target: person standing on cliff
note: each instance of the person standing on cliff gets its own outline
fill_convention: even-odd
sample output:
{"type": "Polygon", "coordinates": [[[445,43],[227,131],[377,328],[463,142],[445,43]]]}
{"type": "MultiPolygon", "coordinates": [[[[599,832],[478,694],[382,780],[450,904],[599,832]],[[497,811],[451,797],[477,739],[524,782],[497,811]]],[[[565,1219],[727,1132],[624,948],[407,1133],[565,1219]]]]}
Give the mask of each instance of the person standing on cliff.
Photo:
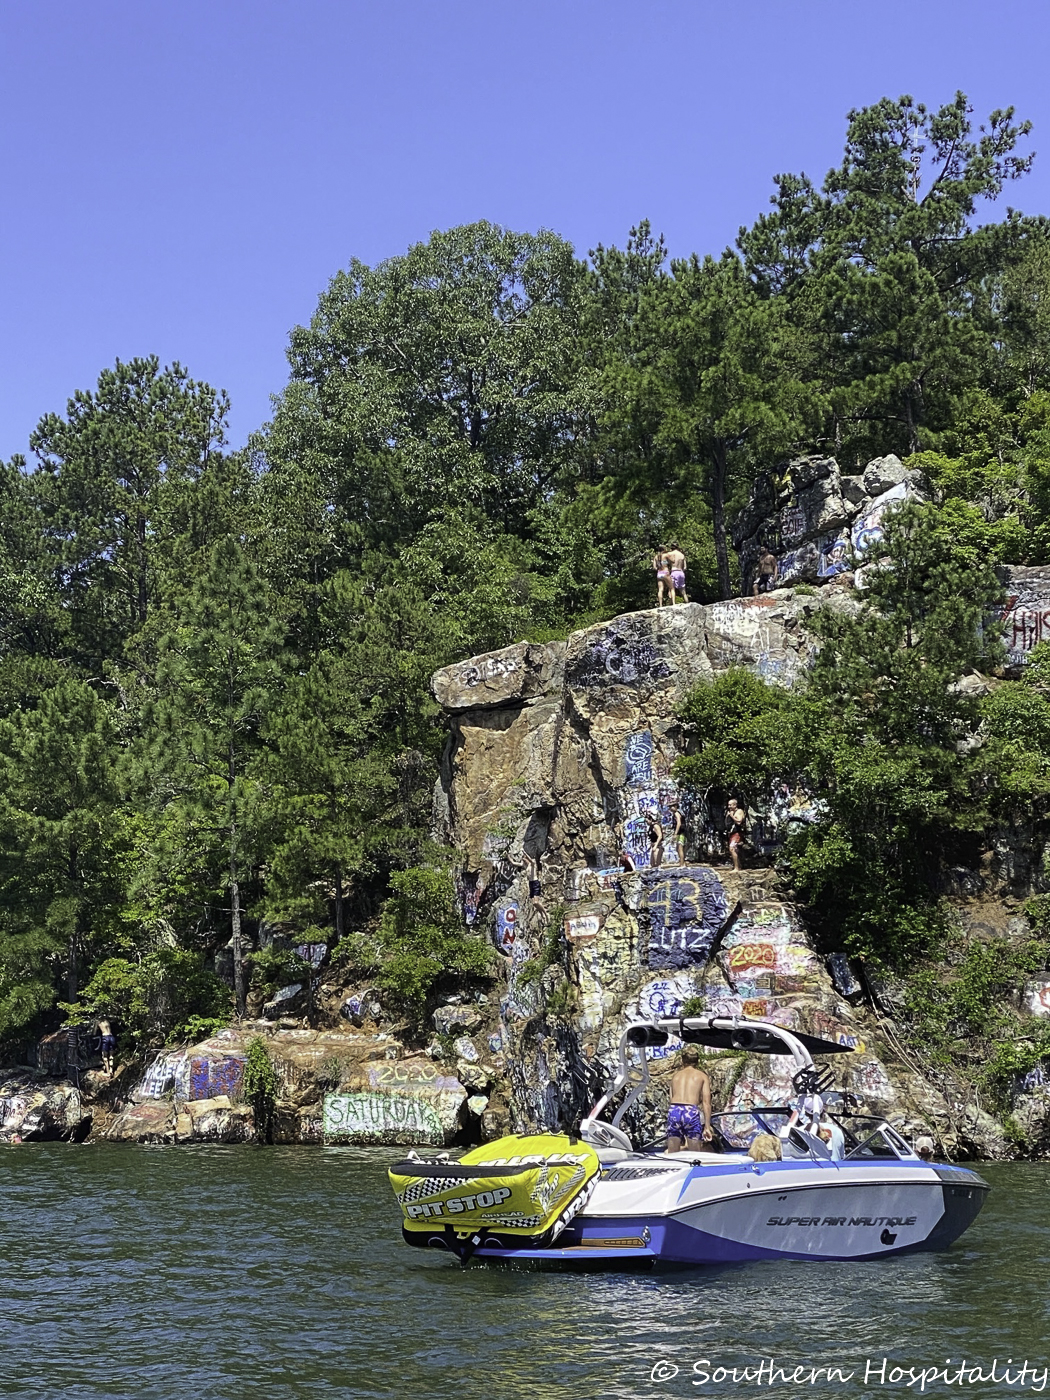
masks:
{"type": "Polygon", "coordinates": [[[674,595],[671,583],[670,565],[662,548],[658,548],[653,560],[653,566],[656,574],[657,588],[657,607],[663,606],[664,600],[665,588],[670,592],[672,603],[674,595]]]}
{"type": "Polygon", "coordinates": [[[777,569],[777,559],[767,546],[763,547],[758,559],[757,570],[753,590],[753,596],[759,596],[759,594],[769,592],[773,586],[777,569]]]}
{"type": "Polygon", "coordinates": [[[736,796],[730,798],[727,810],[727,829],[729,853],[734,869],[738,871],[741,869],[741,850],[746,833],[747,811],[736,796]]]}
{"type": "Polygon", "coordinates": [[[656,869],[662,864],[664,851],[664,836],[663,827],[658,815],[647,809],[644,813],[644,818],[650,851],[650,868],[656,869]]]}
{"type": "Polygon", "coordinates": [[[114,1069],[115,1038],[108,1020],[103,1018],[98,1021],[98,1031],[100,1038],[100,1051],[104,1072],[111,1077],[114,1069]]]}
{"type": "Polygon", "coordinates": [[[689,1150],[700,1150],[705,1142],[710,1143],[713,1139],[710,1079],[706,1072],[699,1068],[699,1054],[695,1045],[686,1044],[681,1053],[682,1067],[672,1076],[666,1132],[668,1153],[681,1150],[683,1145],[689,1150]]]}
{"type": "Polygon", "coordinates": [[[669,846],[671,853],[671,863],[681,863],[684,859],[684,845],[685,841],[684,820],[679,806],[677,797],[671,796],[668,801],[668,807],[671,824],[671,834],[669,842],[669,846]]]}
{"type": "Polygon", "coordinates": [[[664,557],[670,570],[670,591],[672,604],[677,603],[677,594],[681,594],[683,600],[688,604],[689,599],[686,591],[686,557],[676,543],[672,541],[669,547],[665,552],[664,557]]]}

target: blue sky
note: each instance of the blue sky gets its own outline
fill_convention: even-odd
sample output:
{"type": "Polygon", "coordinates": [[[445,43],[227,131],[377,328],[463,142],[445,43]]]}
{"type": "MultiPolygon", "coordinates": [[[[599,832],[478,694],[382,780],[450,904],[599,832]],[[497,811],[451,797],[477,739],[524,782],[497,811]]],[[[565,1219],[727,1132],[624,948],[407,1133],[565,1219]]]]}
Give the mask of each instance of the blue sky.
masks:
{"type": "Polygon", "coordinates": [[[34,424],[117,359],[154,353],[231,392],[233,444],[265,420],[287,374],[284,352],[289,328],[308,319],[327,280],[354,255],[370,263],[399,253],[437,228],[484,218],[518,229],[552,228],[584,252],[597,243],[622,243],[631,225],[647,216],[677,255],[719,251],[766,207],[774,172],[804,170],[818,179],[841,156],[847,109],[906,92],[932,106],[966,90],[979,118],[1006,104],[1034,122],[1035,170],[1003,198],[1029,213],[1050,212],[1050,6],[1012,1],[795,0],[652,1],[337,0],[0,0],[0,192],[0,458],[25,449],[34,424]]]}

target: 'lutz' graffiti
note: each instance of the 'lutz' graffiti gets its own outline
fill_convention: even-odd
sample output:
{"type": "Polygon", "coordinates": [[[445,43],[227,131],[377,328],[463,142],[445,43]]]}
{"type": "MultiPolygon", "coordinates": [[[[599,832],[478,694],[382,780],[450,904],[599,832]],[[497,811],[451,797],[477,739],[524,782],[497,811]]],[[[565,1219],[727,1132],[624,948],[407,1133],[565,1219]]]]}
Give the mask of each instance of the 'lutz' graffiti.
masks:
{"type": "Polygon", "coordinates": [[[672,867],[667,871],[647,872],[645,877],[650,926],[648,963],[651,968],[683,968],[706,961],[714,936],[727,917],[728,907],[723,886],[714,871],[707,867],[672,867]]]}

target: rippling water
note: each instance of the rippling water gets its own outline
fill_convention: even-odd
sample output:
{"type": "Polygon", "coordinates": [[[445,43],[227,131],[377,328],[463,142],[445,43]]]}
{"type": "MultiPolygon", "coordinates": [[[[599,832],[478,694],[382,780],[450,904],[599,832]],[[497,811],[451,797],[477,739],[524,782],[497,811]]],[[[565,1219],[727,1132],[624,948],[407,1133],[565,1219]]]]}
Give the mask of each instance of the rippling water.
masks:
{"type": "MultiPolygon", "coordinates": [[[[384,1170],[397,1150],[222,1147],[135,1148],[26,1144],[0,1150],[0,1395],[76,1399],[194,1400],[340,1396],[379,1400],[585,1400],[708,1394],[829,1396],[918,1393],[889,1379],[890,1367],[993,1362],[1050,1364],[1050,1166],[1015,1164],[981,1168],[995,1189],[978,1223],[948,1252],[860,1264],[762,1263],[654,1276],[611,1274],[568,1275],[460,1266],[403,1246],[384,1170]],[[755,1368],[768,1357],[784,1370],[836,1365],[856,1375],[845,1383],[694,1382],[702,1357],[716,1366],[755,1368]],[[889,1358],[885,1384],[863,1370],[889,1358]]],[[[1033,1392],[1026,1386],[995,1383],[932,1384],[926,1394],[989,1396],[1033,1392]]]]}

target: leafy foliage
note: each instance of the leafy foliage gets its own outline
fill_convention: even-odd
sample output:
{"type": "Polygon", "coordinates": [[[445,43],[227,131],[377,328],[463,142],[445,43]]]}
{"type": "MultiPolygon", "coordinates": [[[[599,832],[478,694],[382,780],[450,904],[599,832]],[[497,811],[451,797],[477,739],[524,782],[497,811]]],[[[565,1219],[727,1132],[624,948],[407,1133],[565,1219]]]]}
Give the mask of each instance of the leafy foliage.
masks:
{"type": "MultiPolygon", "coordinates": [[[[729,248],[673,261],[646,222],[584,262],[562,238],[479,223],[444,231],[371,268],[356,260],[333,278],[289,344],[290,379],[246,452],[225,450],[226,395],[153,357],[117,362],[32,434],[34,461],[0,464],[0,1039],[42,1023],[57,1005],[103,1008],[136,1046],[227,1015],[208,966],[230,948],[238,1009],[244,1009],[244,961],[263,918],[336,940],[343,956],[417,1017],[446,978],[485,975],[487,952],[464,928],[449,874],[429,843],[431,793],[443,742],[428,678],[439,665],[525,639],[543,640],[652,601],[652,552],[675,538],[688,556],[690,597],[710,601],[734,590],[726,524],[759,472],[792,452],[833,450],[845,466],[895,449],[926,474],[940,503],[892,516],[884,558],[868,555],[866,608],[818,611],[822,647],[803,692],[790,695],[735,671],[691,697],[682,714],[694,743],[679,772],[699,791],[735,788],[754,801],[781,776],[815,794],[820,818],[794,836],[785,863],[829,939],[888,962],[912,959],[943,932],[936,873],[993,823],[1042,820],[1050,797],[1050,667],[1040,660],[978,701],[965,677],[998,667],[996,562],[1045,563],[1050,545],[1050,237],[1046,221],[988,211],[1028,166],[1027,124],[1000,110],[976,130],[962,94],[935,111],[904,96],[849,113],[843,158],[819,187],[803,175],[778,176],[771,208],[729,248]]],[[[267,986],[278,967],[254,954],[267,986]]]]}
{"type": "Polygon", "coordinates": [[[245,1099],[252,1108],[256,1143],[273,1143],[273,1120],[279,1086],[279,1078],[265,1040],[260,1036],[254,1036],[248,1044],[245,1065],[243,1087],[245,1099]]]}

